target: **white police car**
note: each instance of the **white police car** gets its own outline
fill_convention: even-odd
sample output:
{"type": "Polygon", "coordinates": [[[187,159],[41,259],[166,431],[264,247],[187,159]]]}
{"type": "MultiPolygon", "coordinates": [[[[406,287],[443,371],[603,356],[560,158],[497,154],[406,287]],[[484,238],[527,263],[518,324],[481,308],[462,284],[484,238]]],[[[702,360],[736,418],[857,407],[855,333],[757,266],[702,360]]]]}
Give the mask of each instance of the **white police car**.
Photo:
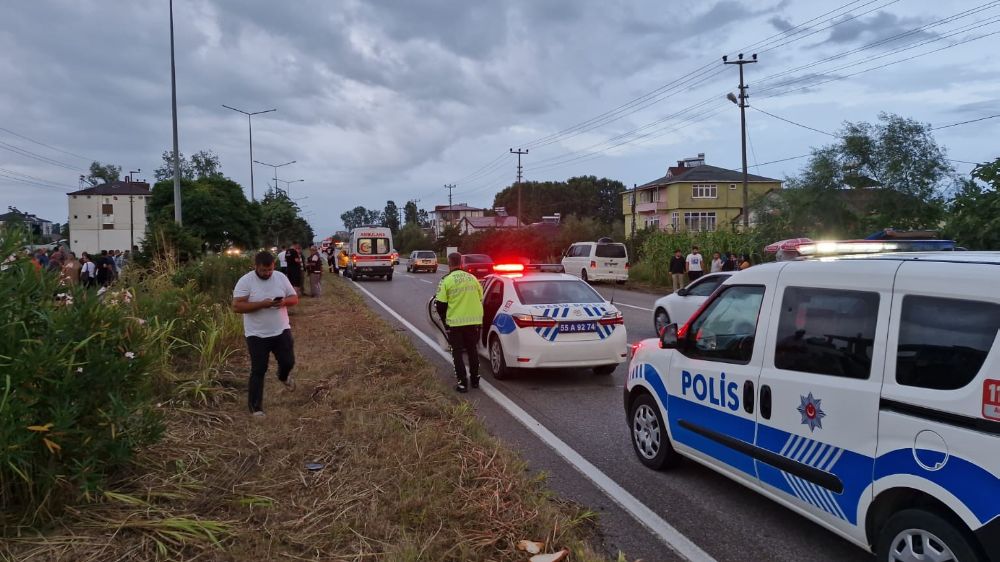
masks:
{"type": "Polygon", "coordinates": [[[712,273],[702,276],[681,289],[658,299],[654,305],[654,328],[657,334],[665,327],[671,323],[682,324],[688,320],[708,298],[720,284],[730,277],[733,273],[712,273]]]}
{"type": "Polygon", "coordinates": [[[624,394],[630,437],[639,460],[650,468],[664,468],[687,456],[765,495],[889,561],[945,560],[970,561],[1000,560],[1000,291],[1000,253],[936,252],[765,264],[732,275],[681,330],[669,325],[660,338],[635,344],[624,394]]]}
{"type": "Polygon", "coordinates": [[[627,354],[626,332],[621,312],[583,281],[571,275],[538,271],[538,267],[515,264],[498,264],[493,267],[496,273],[484,279],[484,316],[481,343],[483,353],[489,358],[495,378],[502,379],[518,368],[559,368],[588,367],[598,374],[611,374],[619,363],[625,362],[627,354]]]}

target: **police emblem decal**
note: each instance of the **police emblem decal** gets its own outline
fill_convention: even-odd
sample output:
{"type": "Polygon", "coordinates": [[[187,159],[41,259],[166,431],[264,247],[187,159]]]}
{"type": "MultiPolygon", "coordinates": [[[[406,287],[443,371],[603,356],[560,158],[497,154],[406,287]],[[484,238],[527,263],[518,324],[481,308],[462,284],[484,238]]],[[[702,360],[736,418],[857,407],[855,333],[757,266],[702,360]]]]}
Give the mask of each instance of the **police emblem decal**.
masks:
{"type": "Polygon", "coordinates": [[[814,398],[811,392],[806,396],[800,396],[801,403],[797,409],[801,415],[801,424],[808,425],[811,432],[818,428],[822,429],[822,418],[826,415],[821,406],[821,399],[814,398]]]}

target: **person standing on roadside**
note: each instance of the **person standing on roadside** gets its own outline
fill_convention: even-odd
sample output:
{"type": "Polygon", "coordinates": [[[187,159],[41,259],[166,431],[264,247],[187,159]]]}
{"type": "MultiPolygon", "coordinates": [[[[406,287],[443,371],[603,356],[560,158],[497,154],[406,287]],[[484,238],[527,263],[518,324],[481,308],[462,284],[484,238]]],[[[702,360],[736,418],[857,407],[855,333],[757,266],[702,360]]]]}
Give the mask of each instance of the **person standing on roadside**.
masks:
{"type": "Polygon", "coordinates": [[[279,271],[287,276],[287,258],[286,260],[287,253],[286,246],[281,244],[279,253],[277,254],[278,264],[279,271]]]}
{"type": "Polygon", "coordinates": [[[80,280],[81,274],[81,265],[72,252],[64,251],[65,258],[61,270],[61,284],[68,286],[76,286],[80,280]]]}
{"type": "Polygon", "coordinates": [[[272,352],[275,357],[278,367],[278,378],[289,392],[296,388],[291,373],[295,363],[293,342],[287,308],[298,304],[298,295],[284,274],[275,271],[275,258],[270,252],[262,251],[255,255],[254,270],[241,277],[234,288],[232,307],[235,312],[243,315],[244,328],[251,365],[248,387],[248,405],[252,416],[264,417],[263,406],[264,381],[272,352]]]}
{"type": "Polygon", "coordinates": [[[461,269],[461,254],[456,252],[448,255],[449,273],[445,275],[439,284],[435,298],[437,312],[445,324],[451,349],[457,382],[455,390],[461,393],[468,392],[471,374],[471,388],[479,388],[479,362],[477,346],[484,313],[482,302],[484,289],[476,277],[461,269]],[[469,367],[467,374],[463,358],[463,351],[468,355],[469,367]]]}
{"type": "Polygon", "coordinates": [[[310,247],[310,255],[306,262],[306,270],[309,277],[310,285],[310,293],[313,298],[321,297],[321,284],[323,268],[323,260],[321,254],[315,245],[310,247]]]}
{"type": "Polygon", "coordinates": [[[684,286],[684,276],[686,269],[685,260],[680,249],[675,249],[674,254],[669,263],[669,271],[671,275],[673,291],[676,292],[684,286]]]}
{"type": "Polygon", "coordinates": [[[722,271],[727,272],[732,271],[736,271],[738,267],[738,262],[736,254],[731,250],[727,252],[723,261],[722,271]]]}
{"type": "Polygon", "coordinates": [[[693,246],[691,252],[685,257],[686,269],[688,276],[689,282],[693,282],[703,275],[703,258],[700,253],[698,246],[693,246]]]}
{"type": "Polygon", "coordinates": [[[718,252],[714,252],[710,267],[710,273],[722,272],[724,263],[720,253],[718,252]]]}
{"type": "Polygon", "coordinates": [[[287,266],[285,274],[292,285],[300,296],[303,292],[303,282],[302,261],[298,244],[293,244],[286,249],[285,256],[287,266]]]}
{"type": "Polygon", "coordinates": [[[81,258],[81,267],[80,280],[85,288],[89,288],[93,287],[96,281],[97,275],[96,265],[92,258],[88,253],[84,252],[81,258]]]}
{"type": "Polygon", "coordinates": [[[744,270],[752,266],[749,255],[741,255],[740,261],[739,270],[744,270]]]}

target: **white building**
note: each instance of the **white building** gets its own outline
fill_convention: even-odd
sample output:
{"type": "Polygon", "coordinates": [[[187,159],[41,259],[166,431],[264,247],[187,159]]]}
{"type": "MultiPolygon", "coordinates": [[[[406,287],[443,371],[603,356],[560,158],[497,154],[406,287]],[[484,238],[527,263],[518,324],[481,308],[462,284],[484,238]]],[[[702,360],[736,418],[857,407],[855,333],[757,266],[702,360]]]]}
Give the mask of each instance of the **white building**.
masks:
{"type": "Polygon", "coordinates": [[[79,256],[82,252],[95,253],[104,250],[127,250],[142,244],[145,235],[147,222],[146,211],[151,192],[148,183],[140,182],[118,181],[68,193],[69,223],[70,234],[69,241],[71,249],[79,256]]]}
{"type": "Polygon", "coordinates": [[[53,235],[58,236],[59,232],[54,232],[52,222],[41,218],[33,214],[22,212],[15,208],[8,206],[9,212],[0,215],[0,226],[7,224],[13,224],[27,226],[31,227],[31,235],[38,236],[45,240],[51,239],[53,235]]]}
{"type": "Polygon", "coordinates": [[[431,215],[431,225],[435,236],[440,236],[445,227],[452,225],[457,225],[465,218],[475,218],[484,216],[485,210],[480,208],[471,207],[464,203],[452,205],[436,205],[431,215]]]}

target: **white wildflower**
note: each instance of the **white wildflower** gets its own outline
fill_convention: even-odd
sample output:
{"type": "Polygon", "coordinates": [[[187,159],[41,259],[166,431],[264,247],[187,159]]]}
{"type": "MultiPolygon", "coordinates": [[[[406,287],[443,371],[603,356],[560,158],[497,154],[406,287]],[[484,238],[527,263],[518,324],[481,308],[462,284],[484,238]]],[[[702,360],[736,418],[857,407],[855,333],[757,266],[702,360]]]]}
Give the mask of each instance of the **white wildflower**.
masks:
{"type": "Polygon", "coordinates": [[[83,373],[84,371],[83,367],[79,367],[76,369],[76,373],[83,373]]]}
{"type": "Polygon", "coordinates": [[[128,351],[130,352],[125,352],[125,357],[129,359],[133,359],[137,356],[136,355],[134,352],[128,351]]]}

